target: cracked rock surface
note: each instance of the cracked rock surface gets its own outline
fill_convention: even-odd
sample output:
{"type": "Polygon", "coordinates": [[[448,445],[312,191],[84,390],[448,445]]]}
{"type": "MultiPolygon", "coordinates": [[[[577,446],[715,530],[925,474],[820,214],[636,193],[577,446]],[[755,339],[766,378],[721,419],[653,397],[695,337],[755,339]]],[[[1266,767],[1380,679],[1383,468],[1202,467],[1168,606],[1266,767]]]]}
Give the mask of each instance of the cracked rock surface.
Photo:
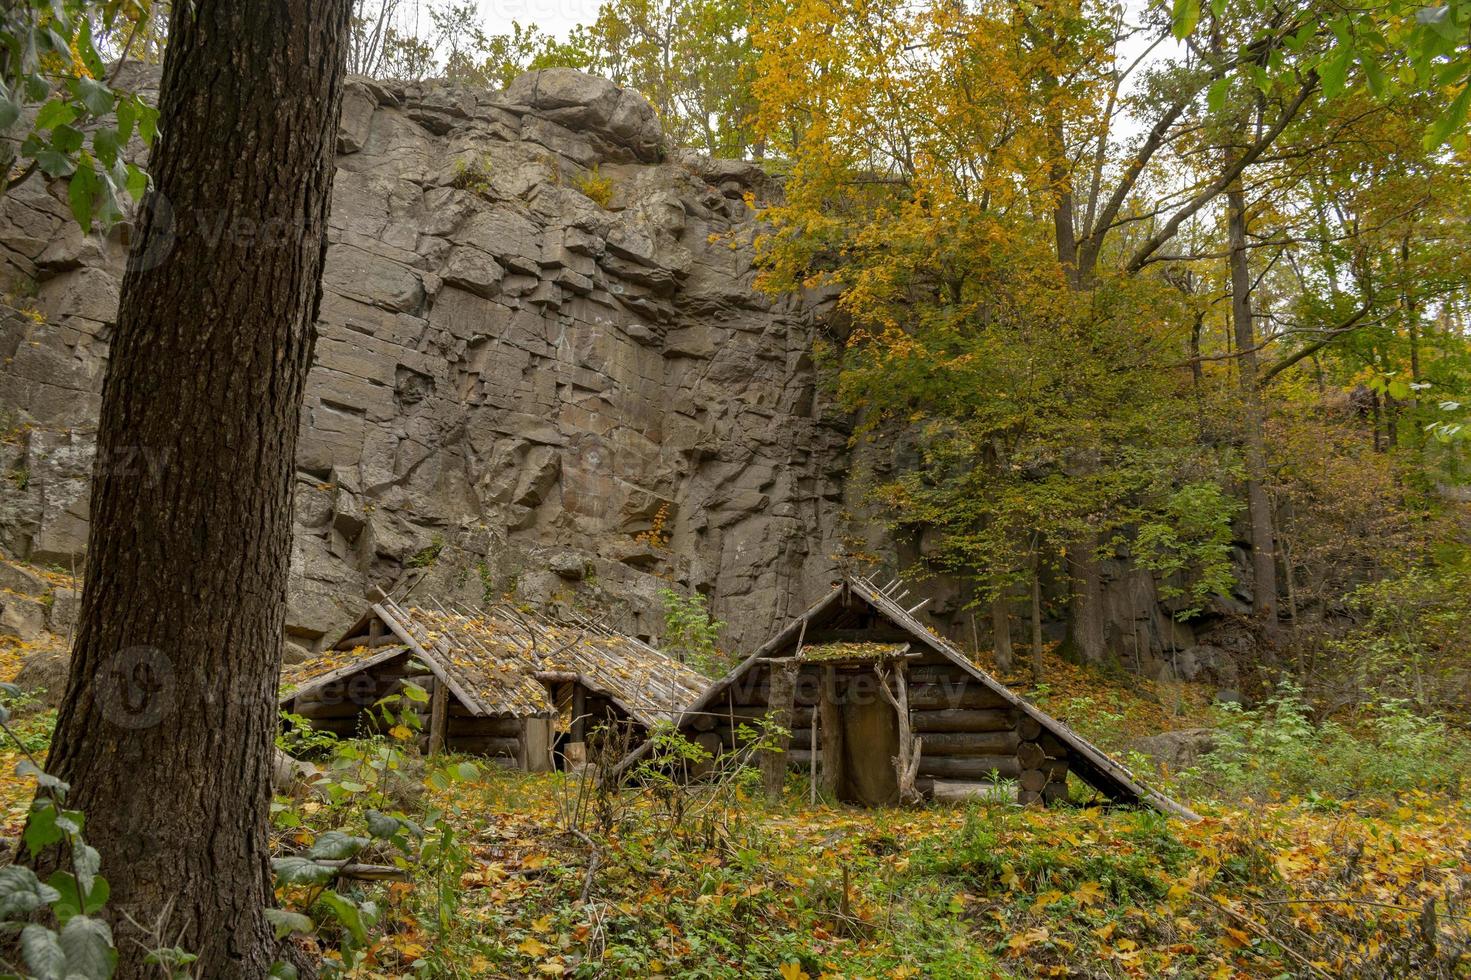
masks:
{"type": "MultiPolygon", "coordinates": [[[[653,109],[634,91],[569,69],[526,74],[501,92],[351,80],[344,102],[316,356],[302,413],[288,631],[307,644],[340,627],[371,587],[404,587],[473,604],[500,595],[597,616],[633,634],[657,637],[663,619],[656,590],[671,585],[710,592],[731,648],[753,645],[828,585],[847,434],[845,420],[823,407],[809,351],[830,297],[773,298],[756,290],[751,241],[758,226],[744,195],[766,200],[780,191],[755,165],[666,151],[653,109]]],[[[102,382],[126,253],[126,228],[104,237],[82,235],[55,189],[34,178],[0,201],[0,274],[13,309],[0,318],[0,394],[8,437],[0,446],[0,545],[17,557],[69,567],[86,545],[88,485],[102,382]]],[[[166,469],[172,446],[142,446],[108,465],[131,467],[142,491],[166,469]]],[[[175,215],[175,222],[207,221],[222,234],[251,234],[220,215],[175,215]]],[[[157,78],[138,71],[134,84],[146,90],[157,78]]]]}

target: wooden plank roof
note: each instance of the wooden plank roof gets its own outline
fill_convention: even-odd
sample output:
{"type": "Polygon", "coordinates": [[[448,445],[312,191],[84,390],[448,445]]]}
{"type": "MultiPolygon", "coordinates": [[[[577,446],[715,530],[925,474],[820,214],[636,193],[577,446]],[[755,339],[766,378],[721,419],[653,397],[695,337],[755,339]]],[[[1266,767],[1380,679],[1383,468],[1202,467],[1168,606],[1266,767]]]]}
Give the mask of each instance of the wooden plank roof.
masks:
{"type": "Polygon", "coordinates": [[[328,651],[315,659],[283,669],[283,698],[296,697],[408,652],[422,662],[474,716],[546,716],[556,712],[540,676],[573,677],[587,688],[610,699],[632,718],[647,726],[676,719],[709,683],[709,679],[646,643],[591,623],[562,624],[503,605],[479,612],[430,600],[407,609],[386,596],[370,606],[344,634],[344,640],[364,635],[375,617],[397,643],[370,653],[367,647],[328,651]]]}

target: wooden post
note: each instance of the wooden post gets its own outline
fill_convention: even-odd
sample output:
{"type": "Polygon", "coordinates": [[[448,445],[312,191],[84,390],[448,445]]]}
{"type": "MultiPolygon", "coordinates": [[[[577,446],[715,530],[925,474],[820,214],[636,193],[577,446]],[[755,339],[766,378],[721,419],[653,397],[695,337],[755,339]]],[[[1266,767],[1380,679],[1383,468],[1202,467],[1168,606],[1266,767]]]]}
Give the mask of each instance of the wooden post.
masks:
{"type": "Polygon", "coordinates": [[[431,756],[441,754],[445,749],[448,708],[448,686],[436,678],[431,695],[430,729],[429,736],[429,752],[431,756]]]}
{"type": "Polygon", "coordinates": [[[821,758],[818,748],[819,724],[818,726],[819,712],[813,712],[810,725],[810,740],[809,744],[812,754],[812,759],[809,769],[809,805],[816,806],[819,773],[821,758]]]}
{"type": "Polygon", "coordinates": [[[586,734],[586,692],[581,684],[574,682],[572,689],[572,720],[569,738],[572,743],[580,743],[585,742],[586,734]]]}
{"type": "Polygon", "coordinates": [[[821,788],[824,793],[835,798],[841,791],[844,775],[843,771],[844,755],[844,734],[840,707],[837,701],[836,669],[830,665],[823,669],[822,682],[820,687],[818,709],[813,716],[820,716],[821,744],[821,788]]]}
{"type": "MultiPolygon", "coordinates": [[[[770,667],[770,679],[767,716],[768,726],[789,731],[795,696],[795,687],[798,665],[794,657],[780,663],[773,663],[770,667]]],[[[762,753],[761,765],[763,792],[769,801],[779,801],[782,794],[790,745],[790,734],[776,738],[776,744],[762,753]]]]}
{"type": "MultiPolygon", "coordinates": [[[[784,661],[770,663],[769,670],[767,720],[769,726],[789,731],[795,698],[796,678],[804,642],[807,622],[803,619],[793,656],[784,661]]],[[[787,763],[787,753],[790,747],[790,734],[777,739],[776,744],[762,754],[760,765],[762,776],[763,791],[768,800],[776,801],[781,798],[787,763]]]]}
{"type": "Polygon", "coordinates": [[[907,684],[905,673],[906,663],[900,659],[894,670],[895,691],[889,691],[888,675],[881,664],[876,667],[879,677],[879,691],[896,711],[898,726],[898,754],[893,760],[896,772],[900,801],[905,803],[916,801],[920,798],[915,786],[922,750],[922,739],[913,735],[909,715],[907,684]]]}

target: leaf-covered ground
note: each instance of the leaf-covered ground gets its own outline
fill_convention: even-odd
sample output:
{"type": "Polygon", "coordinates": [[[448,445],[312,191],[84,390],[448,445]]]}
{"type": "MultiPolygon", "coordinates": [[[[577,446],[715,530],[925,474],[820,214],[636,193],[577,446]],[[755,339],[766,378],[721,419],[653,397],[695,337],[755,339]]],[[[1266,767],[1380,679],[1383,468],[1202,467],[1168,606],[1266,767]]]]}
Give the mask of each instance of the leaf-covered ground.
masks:
{"type": "Polygon", "coordinates": [[[715,822],[714,840],[685,839],[646,802],[629,813],[622,829],[593,848],[562,829],[574,789],[558,777],[496,774],[457,788],[440,800],[465,830],[473,857],[450,929],[441,933],[417,914],[413,893],[431,881],[391,887],[389,925],[361,976],[395,976],[419,970],[438,976],[904,977],[1069,976],[1465,976],[1471,863],[1471,804],[1418,796],[1327,812],[1297,804],[1218,813],[1193,826],[1148,813],[1020,810],[1006,805],[868,812],[799,803],[776,809],[745,799],[743,813],[715,822]]]}
{"type": "MultiPolygon", "coordinates": [[[[1069,977],[1471,977],[1471,802],[1417,792],[1347,802],[1320,797],[1245,807],[1197,804],[1207,819],[1191,826],[1156,814],[1091,808],[1021,809],[1005,804],[863,810],[808,802],[805,784],[793,776],[785,801],[771,806],[737,782],[718,792],[638,789],[602,795],[577,777],[488,771],[465,781],[435,786],[401,774],[398,788],[374,800],[282,799],[278,845],[285,850],[307,846],[325,829],[351,829],[367,806],[398,807],[415,818],[442,810],[455,845],[414,856],[406,882],[337,885],[344,894],[377,908],[347,975],[359,977],[766,977],[799,978],[1052,976],[1069,977]]],[[[1197,692],[1161,690],[1132,678],[1117,683],[1057,662],[1049,689],[1034,693],[1056,710],[1088,708],[1094,735],[1121,746],[1136,735],[1211,720],[1197,692]]],[[[33,786],[13,773],[18,752],[0,753],[0,833],[18,836],[33,786]]],[[[316,924],[308,941],[330,957],[345,936],[344,925],[308,906],[316,924]]],[[[28,714],[13,723],[35,752],[43,752],[49,716],[28,714]]],[[[402,858],[377,843],[358,860],[388,863],[402,858]]]]}

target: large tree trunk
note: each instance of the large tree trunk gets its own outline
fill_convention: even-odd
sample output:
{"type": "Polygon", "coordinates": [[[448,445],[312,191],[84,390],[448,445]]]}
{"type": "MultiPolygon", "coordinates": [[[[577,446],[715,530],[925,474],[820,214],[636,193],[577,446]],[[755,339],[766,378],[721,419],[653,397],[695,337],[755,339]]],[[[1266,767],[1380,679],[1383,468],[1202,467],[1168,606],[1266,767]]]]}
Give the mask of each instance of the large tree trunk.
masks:
{"type": "Polygon", "coordinates": [[[1073,593],[1069,607],[1068,646],[1073,654],[1083,663],[1101,663],[1105,655],[1105,614],[1102,591],[1102,565],[1096,554],[1097,535],[1085,535],[1075,546],[1075,551],[1067,557],[1072,567],[1073,593]]]}
{"type": "Polygon", "coordinates": [[[1009,675],[1013,669],[1013,649],[1010,622],[1008,595],[1004,584],[998,584],[996,593],[991,600],[991,613],[993,648],[997,671],[1001,676],[1009,675]]]}
{"type": "Polygon", "coordinates": [[[1251,281],[1247,249],[1247,225],[1245,197],[1240,181],[1235,181],[1227,191],[1227,200],[1233,333],[1237,349],[1238,373],[1243,404],[1244,449],[1247,476],[1246,485],[1254,578],[1254,613],[1265,633],[1270,636],[1277,630],[1277,581],[1272,510],[1265,483],[1267,475],[1263,409],[1258,377],[1258,367],[1251,301],[1251,281]]]}
{"type": "Polygon", "coordinates": [[[1040,557],[1035,546],[1030,559],[1031,583],[1030,611],[1031,619],[1030,666],[1033,683],[1041,685],[1045,679],[1045,665],[1042,620],[1042,598],[1040,574],[1040,557]]]}
{"type": "Polygon", "coordinates": [[[262,913],[272,901],[267,839],[277,689],[291,532],[294,459],[304,382],[312,360],[350,0],[196,0],[173,17],[160,96],[160,140],[152,160],[155,189],[140,228],[142,247],[129,261],[105,384],[91,499],[91,528],[79,631],[48,766],[73,787],[68,803],[86,812],[88,840],[99,849],[112,894],[108,907],[121,954],[119,978],[150,977],[130,919],[197,954],[200,977],[260,980],[275,957],[273,934],[262,913]]]}

